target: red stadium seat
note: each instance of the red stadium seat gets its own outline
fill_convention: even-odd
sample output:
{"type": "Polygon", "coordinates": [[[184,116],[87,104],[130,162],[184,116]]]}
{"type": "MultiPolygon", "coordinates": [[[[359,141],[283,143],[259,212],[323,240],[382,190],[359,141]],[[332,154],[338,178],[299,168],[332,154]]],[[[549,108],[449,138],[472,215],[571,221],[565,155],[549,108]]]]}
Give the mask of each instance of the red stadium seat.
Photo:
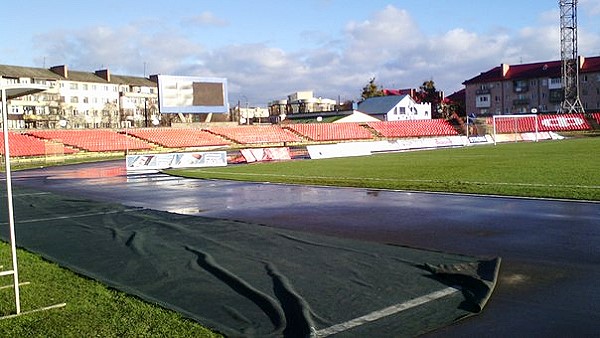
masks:
{"type": "Polygon", "coordinates": [[[103,152],[133,150],[152,149],[151,145],[144,141],[109,130],[35,130],[27,133],[36,137],[51,140],[91,152],[103,152]]]}
{"type": "Polygon", "coordinates": [[[250,126],[215,127],[206,128],[205,130],[214,134],[220,135],[226,138],[241,144],[266,144],[290,142],[299,142],[303,140],[289,130],[285,130],[278,126],[273,125],[261,126],[256,126],[252,125],[250,126]]]}
{"type": "Polygon", "coordinates": [[[222,146],[231,144],[232,143],[220,137],[203,130],[190,128],[189,129],[167,128],[153,128],[149,129],[140,129],[130,130],[129,134],[167,148],[181,148],[192,147],[215,146],[222,146]]]}
{"type": "Polygon", "coordinates": [[[349,140],[370,139],[374,138],[371,132],[357,123],[314,123],[312,124],[294,124],[286,125],[286,128],[291,130],[313,141],[326,141],[349,140]]]}
{"type": "MultiPolygon", "coordinates": [[[[8,136],[10,151],[10,155],[16,157],[40,156],[60,154],[71,154],[77,152],[76,150],[64,147],[64,145],[44,140],[28,135],[9,131],[8,136]]],[[[4,136],[3,132],[0,132],[0,152],[3,156],[5,154],[4,141],[4,136]]]]}
{"type": "Polygon", "coordinates": [[[443,119],[433,119],[429,120],[417,120],[395,121],[369,122],[367,125],[375,130],[384,137],[393,138],[422,137],[425,136],[449,136],[458,135],[458,133],[454,127],[447,121],[443,119]]]}

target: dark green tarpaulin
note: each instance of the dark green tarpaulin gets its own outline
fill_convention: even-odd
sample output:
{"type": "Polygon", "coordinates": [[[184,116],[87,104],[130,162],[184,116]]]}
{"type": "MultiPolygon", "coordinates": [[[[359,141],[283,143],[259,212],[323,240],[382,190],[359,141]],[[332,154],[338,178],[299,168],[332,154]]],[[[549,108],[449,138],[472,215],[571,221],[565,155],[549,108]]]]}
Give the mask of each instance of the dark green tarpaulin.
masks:
{"type": "MultiPolygon", "coordinates": [[[[107,285],[175,310],[228,336],[287,337],[318,335],[389,337],[414,336],[443,326],[482,309],[494,288],[500,259],[482,260],[477,258],[389,245],[320,236],[232,221],[190,216],[71,198],[54,194],[17,189],[14,196],[17,239],[18,245],[82,274],[98,280],[107,285]],[[448,293],[411,307],[406,305],[441,291],[448,293]]],[[[2,226],[2,235],[6,239],[8,226],[2,226]]]]}

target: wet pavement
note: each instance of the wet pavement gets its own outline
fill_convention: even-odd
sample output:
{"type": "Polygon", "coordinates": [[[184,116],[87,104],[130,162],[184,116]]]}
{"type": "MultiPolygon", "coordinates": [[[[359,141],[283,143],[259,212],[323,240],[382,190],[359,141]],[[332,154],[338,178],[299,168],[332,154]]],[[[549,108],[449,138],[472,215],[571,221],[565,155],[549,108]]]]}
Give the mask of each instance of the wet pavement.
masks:
{"type": "Polygon", "coordinates": [[[313,187],[210,180],[195,180],[156,174],[126,175],[124,160],[99,163],[37,169],[13,173],[13,184],[97,200],[172,212],[243,221],[340,237],[353,238],[462,254],[488,257],[499,256],[503,259],[498,286],[489,303],[482,313],[430,334],[431,337],[504,336],[550,337],[555,336],[598,336],[600,332],[600,242],[600,203],[492,197],[343,188],[313,187]]]}

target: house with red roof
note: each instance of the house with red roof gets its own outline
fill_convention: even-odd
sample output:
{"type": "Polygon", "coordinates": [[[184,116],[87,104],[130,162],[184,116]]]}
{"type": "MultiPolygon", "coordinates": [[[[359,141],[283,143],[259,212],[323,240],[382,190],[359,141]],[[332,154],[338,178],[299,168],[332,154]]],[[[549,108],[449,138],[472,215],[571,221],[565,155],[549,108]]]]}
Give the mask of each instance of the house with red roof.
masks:
{"type": "MultiPolygon", "coordinates": [[[[541,113],[549,112],[556,113],[560,108],[563,94],[561,80],[561,60],[515,65],[502,64],[463,82],[465,86],[465,106],[467,114],[486,115],[495,115],[529,113],[534,109],[541,113]]],[[[580,98],[586,112],[600,112],[600,57],[591,57],[587,58],[580,56],[579,65],[580,98]]]]}

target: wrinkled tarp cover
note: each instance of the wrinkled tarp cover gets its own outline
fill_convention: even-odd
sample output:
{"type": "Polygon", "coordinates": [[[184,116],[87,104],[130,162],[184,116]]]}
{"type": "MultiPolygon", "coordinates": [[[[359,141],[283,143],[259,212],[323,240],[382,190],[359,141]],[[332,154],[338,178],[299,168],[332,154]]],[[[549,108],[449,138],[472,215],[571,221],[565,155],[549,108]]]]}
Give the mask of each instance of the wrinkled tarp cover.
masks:
{"type": "MultiPolygon", "coordinates": [[[[443,326],[481,310],[495,285],[499,263],[498,259],[482,261],[472,257],[314,235],[239,222],[125,207],[121,205],[69,198],[55,194],[19,189],[14,192],[16,229],[18,245],[107,285],[177,311],[228,336],[305,337],[338,324],[453,286],[459,287],[460,291],[422,305],[347,329],[335,335],[357,337],[414,336],[443,326]]],[[[1,234],[7,239],[8,227],[5,222],[1,234]]],[[[1,214],[6,222],[6,206],[1,214]]]]}

